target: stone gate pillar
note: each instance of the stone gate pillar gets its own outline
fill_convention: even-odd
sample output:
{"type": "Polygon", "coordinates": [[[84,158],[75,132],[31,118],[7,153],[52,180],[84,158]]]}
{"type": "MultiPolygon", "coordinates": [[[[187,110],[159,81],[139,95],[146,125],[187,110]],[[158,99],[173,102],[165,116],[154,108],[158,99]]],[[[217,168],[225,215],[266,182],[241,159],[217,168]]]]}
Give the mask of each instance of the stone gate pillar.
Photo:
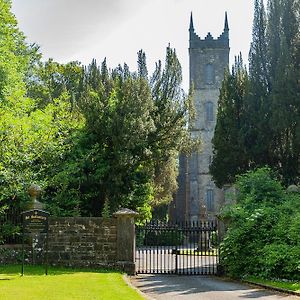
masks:
{"type": "Polygon", "coordinates": [[[122,209],[118,211],[113,216],[117,218],[117,264],[127,273],[131,275],[135,275],[135,225],[134,218],[139,214],[129,209],[122,209]]]}

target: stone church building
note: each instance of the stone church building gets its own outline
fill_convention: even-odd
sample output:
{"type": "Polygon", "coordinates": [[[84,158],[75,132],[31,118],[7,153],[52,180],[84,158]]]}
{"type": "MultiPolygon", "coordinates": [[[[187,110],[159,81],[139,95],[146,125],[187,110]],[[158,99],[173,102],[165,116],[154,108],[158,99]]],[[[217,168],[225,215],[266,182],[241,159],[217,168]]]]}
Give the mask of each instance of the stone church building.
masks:
{"type": "Polygon", "coordinates": [[[200,138],[202,143],[201,148],[189,156],[181,155],[179,161],[178,191],[170,205],[169,210],[171,220],[182,221],[193,221],[214,220],[224,202],[224,191],[216,187],[209,173],[209,166],[212,160],[212,140],[216,123],[219,92],[224,76],[224,71],[229,67],[229,30],[227,14],[225,14],[224,28],[222,34],[217,38],[213,38],[209,32],[203,40],[198,36],[194,30],[193,19],[191,14],[189,33],[189,62],[190,86],[193,86],[194,92],[195,121],[190,126],[191,134],[193,138],[200,138]]]}

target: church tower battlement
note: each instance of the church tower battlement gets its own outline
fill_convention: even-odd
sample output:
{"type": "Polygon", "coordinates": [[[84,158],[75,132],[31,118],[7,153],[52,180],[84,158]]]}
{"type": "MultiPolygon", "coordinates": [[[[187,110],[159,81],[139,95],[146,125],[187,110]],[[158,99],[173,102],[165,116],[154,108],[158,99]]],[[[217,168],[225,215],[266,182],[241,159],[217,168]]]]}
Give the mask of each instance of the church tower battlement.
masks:
{"type": "Polygon", "coordinates": [[[223,33],[216,39],[213,38],[210,32],[208,32],[207,36],[203,39],[200,38],[195,32],[193,22],[193,17],[191,12],[190,21],[189,34],[190,48],[217,48],[215,47],[222,48],[229,48],[229,29],[228,22],[227,13],[225,13],[225,20],[223,33]]]}
{"type": "Polygon", "coordinates": [[[214,219],[218,213],[224,201],[224,192],[216,187],[209,173],[209,167],[212,160],[212,140],[216,123],[217,112],[219,93],[224,76],[225,71],[229,65],[229,30],[227,14],[226,12],[223,32],[216,40],[209,32],[203,40],[196,33],[194,27],[192,13],[190,18],[189,35],[189,63],[190,85],[194,90],[194,97],[195,119],[190,125],[191,134],[193,138],[200,138],[202,143],[200,149],[187,157],[183,155],[180,156],[179,161],[178,191],[170,207],[171,218],[182,221],[201,221],[214,219]]]}

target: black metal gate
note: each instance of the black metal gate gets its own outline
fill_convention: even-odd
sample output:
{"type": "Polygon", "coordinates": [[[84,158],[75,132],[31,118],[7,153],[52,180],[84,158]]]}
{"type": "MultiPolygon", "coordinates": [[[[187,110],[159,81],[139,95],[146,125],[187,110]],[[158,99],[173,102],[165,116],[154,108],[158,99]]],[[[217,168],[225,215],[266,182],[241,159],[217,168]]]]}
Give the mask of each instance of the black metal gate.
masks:
{"type": "Polygon", "coordinates": [[[163,223],[158,221],[154,222],[153,221],[145,225],[136,227],[136,265],[137,273],[142,274],[168,274],[191,275],[213,275],[217,273],[219,258],[219,241],[217,223],[211,221],[195,223],[195,222],[180,224],[163,223]]]}

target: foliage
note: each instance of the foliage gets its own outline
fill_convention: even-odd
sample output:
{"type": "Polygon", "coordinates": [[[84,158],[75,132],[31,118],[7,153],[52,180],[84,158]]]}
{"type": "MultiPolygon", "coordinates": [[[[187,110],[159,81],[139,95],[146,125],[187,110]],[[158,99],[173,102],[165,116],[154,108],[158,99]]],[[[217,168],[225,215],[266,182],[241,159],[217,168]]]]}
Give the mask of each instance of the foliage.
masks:
{"type": "Polygon", "coordinates": [[[99,67],[94,59],[89,66],[85,67],[78,62],[59,64],[51,59],[42,63],[38,45],[28,45],[23,34],[19,31],[15,17],[11,12],[11,1],[0,0],[1,39],[0,44],[0,192],[0,215],[10,206],[20,206],[25,209],[29,201],[27,190],[30,183],[36,183],[43,189],[42,200],[53,215],[62,216],[109,216],[120,207],[126,207],[137,210],[140,214],[139,223],[150,219],[153,206],[168,203],[177,187],[177,153],[190,145],[190,139],[186,124],[188,119],[187,112],[190,107],[190,97],[186,96],[180,86],[182,80],[181,69],[175,50],[167,46],[165,66],[159,61],[152,76],[148,75],[146,56],[142,50],[138,52],[138,72],[131,72],[126,64],[111,70],[107,68],[106,59],[99,67]]]}
{"type": "Polygon", "coordinates": [[[94,59],[90,65],[84,69],[77,92],[77,99],[78,110],[82,115],[85,121],[84,127],[72,138],[70,150],[64,153],[60,161],[61,169],[50,179],[47,190],[49,207],[53,213],[60,215],[100,215],[105,203],[105,215],[109,215],[120,207],[126,207],[137,210],[141,213],[141,220],[150,218],[149,210],[151,205],[170,201],[172,194],[176,188],[176,180],[177,172],[176,157],[178,152],[189,138],[185,125],[189,99],[185,97],[179,85],[181,80],[181,69],[174,50],[167,47],[166,64],[163,70],[159,61],[156,71],[149,82],[147,78],[145,56],[143,52],[139,52],[139,73],[131,73],[126,64],[109,71],[105,59],[99,68],[94,59]]]}
{"type": "Polygon", "coordinates": [[[235,175],[241,174],[245,171],[268,165],[279,174],[282,181],[286,186],[299,183],[300,173],[299,159],[300,155],[300,149],[299,74],[299,3],[295,0],[282,1],[278,0],[269,0],[266,11],[263,0],[256,0],[255,5],[252,41],[249,56],[249,75],[240,67],[234,67],[232,74],[226,74],[220,95],[219,113],[217,118],[216,133],[213,141],[214,147],[214,156],[211,171],[216,181],[219,186],[234,182],[235,175]],[[240,73],[244,76],[235,76],[240,73]]]}
{"type": "Polygon", "coordinates": [[[252,275],[265,278],[283,278],[299,280],[300,276],[300,225],[299,213],[300,209],[300,195],[286,193],[269,168],[256,169],[268,165],[276,172],[277,176],[285,186],[299,183],[300,168],[299,161],[300,154],[299,133],[300,116],[299,111],[299,36],[299,6],[295,0],[282,1],[269,0],[267,11],[264,7],[264,0],[255,0],[255,6],[253,28],[253,36],[249,56],[249,73],[239,64],[235,64],[231,73],[226,75],[222,86],[215,135],[213,140],[214,154],[211,171],[218,186],[235,182],[235,176],[249,170],[255,170],[238,177],[237,185],[238,195],[237,204],[224,207],[221,216],[229,228],[221,248],[222,263],[229,275],[237,277],[252,275]]]}
{"type": "Polygon", "coordinates": [[[25,85],[23,80],[27,69],[27,65],[29,61],[28,48],[30,48],[26,45],[24,35],[19,30],[17,26],[17,22],[14,16],[11,12],[11,1],[1,0],[0,3],[0,20],[1,24],[0,29],[0,54],[0,104],[3,105],[3,103],[10,106],[12,110],[16,104],[16,109],[23,105],[21,100],[25,92],[25,85]]]}
{"type": "Polygon", "coordinates": [[[9,237],[15,238],[15,237],[20,235],[21,230],[20,226],[15,225],[8,221],[3,224],[1,224],[0,233],[0,238],[1,240],[5,240],[8,236],[9,237]]]}
{"type": "Polygon", "coordinates": [[[225,207],[222,212],[221,216],[228,227],[227,233],[221,246],[221,258],[222,264],[229,275],[236,277],[251,275],[267,278],[282,278],[299,280],[300,276],[300,270],[299,266],[300,256],[300,213],[300,194],[288,193],[284,191],[280,183],[275,179],[270,170],[271,169],[264,168],[249,172],[242,176],[239,176],[237,182],[238,196],[236,204],[225,207]]]}
{"type": "Polygon", "coordinates": [[[70,105],[69,110],[73,111],[77,108],[77,103],[80,87],[80,83],[82,76],[83,68],[80,63],[75,61],[64,64],[60,64],[50,59],[44,63],[37,59],[31,68],[31,76],[26,76],[27,96],[35,100],[36,104],[39,108],[44,108],[49,104],[55,102],[55,99],[59,99],[63,94],[70,105]]]}
{"type": "Polygon", "coordinates": [[[245,117],[246,112],[244,107],[245,95],[248,91],[249,80],[247,72],[245,69],[241,55],[235,59],[236,61],[231,73],[225,72],[224,80],[223,80],[218,103],[217,122],[212,142],[214,146],[213,155],[213,160],[210,166],[210,172],[212,175],[216,184],[221,187],[225,184],[234,182],[236,174],[243,173],[243,171],[247,170],[247,151],[244,146],[244,141],[241,131],[245,117]]]}
{"type": "Polygon", "coordinates": [[[1,21],[0,33],[0,137],[0,214],[4,213],[8,205],[18,203],[28,200],[25,190],[26,184],[26,180],[33,176],[30,170],[31,165],[30,158],[33,154],[31,152],[33,144],[33,139],[29,133],[31,124],[31,117],[29,116],[34,106],[34,101],[25,97],[26,90],[25,77],[28,73],[31,59],[35,52],[35,47],[27,45],[23,34],[19,31],[15,17],[11,12],[11,1],[0,0],[0,23],[1,21]]]}

